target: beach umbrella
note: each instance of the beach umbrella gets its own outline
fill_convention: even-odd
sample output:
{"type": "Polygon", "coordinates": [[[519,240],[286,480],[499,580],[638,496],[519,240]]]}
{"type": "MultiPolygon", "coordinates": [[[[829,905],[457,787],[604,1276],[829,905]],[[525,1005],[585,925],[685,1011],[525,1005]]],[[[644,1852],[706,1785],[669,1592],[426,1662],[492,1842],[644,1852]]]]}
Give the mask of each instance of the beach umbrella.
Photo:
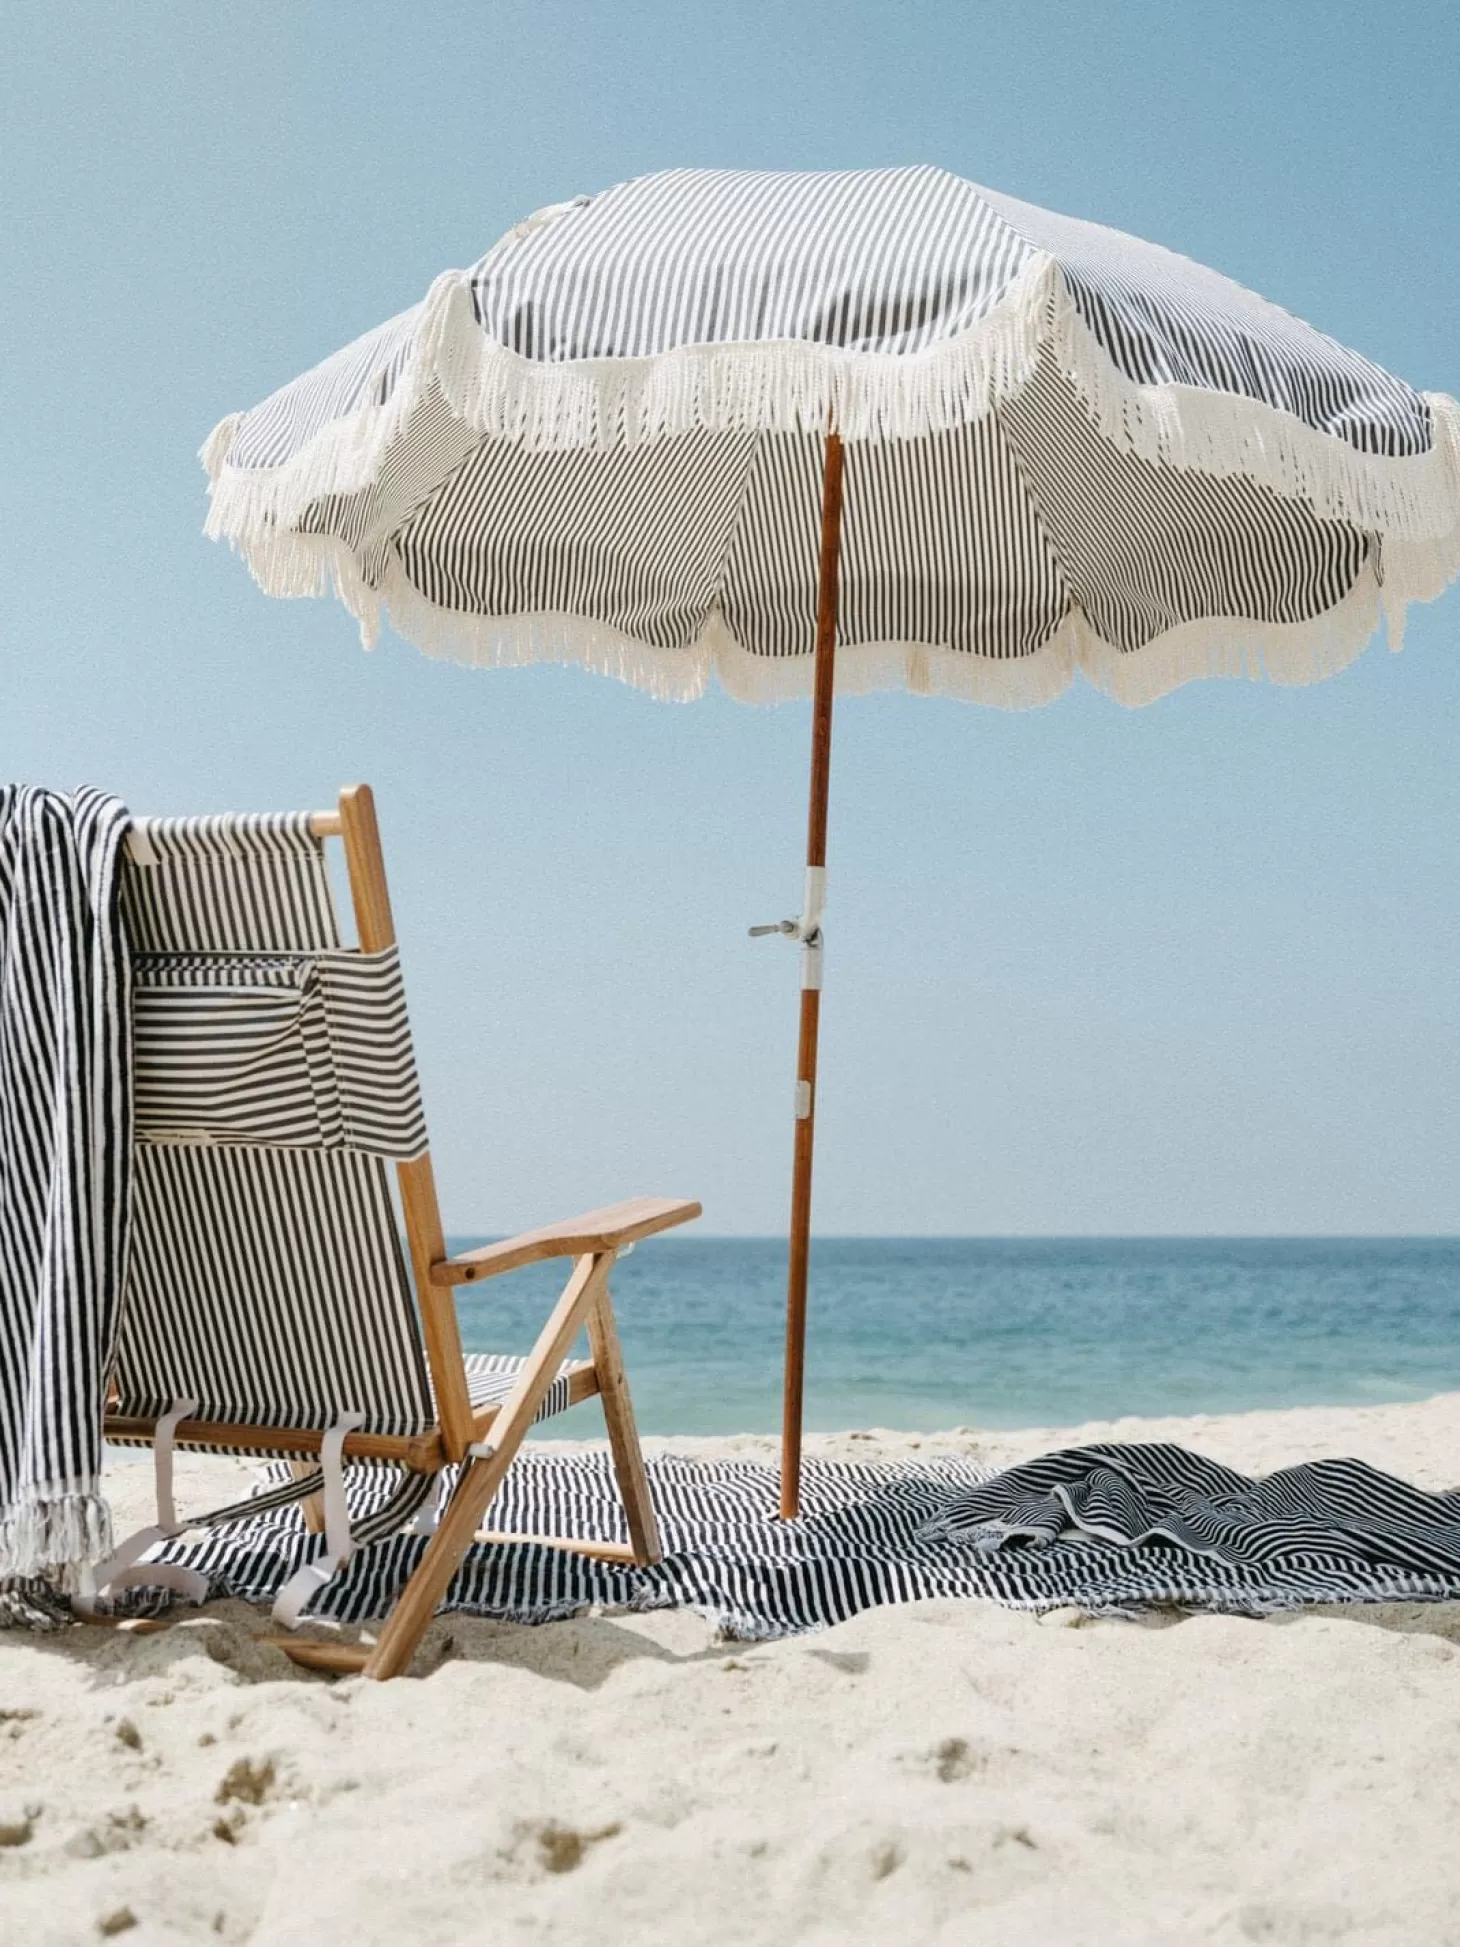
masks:
{"type": "Polygon", "coordinates": [[[1435,596],[1460,569],[1460,406],[1418,391],[1269,302],[1169,250],[1014,200],[931,166],[836,174],[670,170],[539,211],[466,270],[443,273],[423,300],[216,429],[203,450],[212,501],[206,531],[233,543],[271,595],[338,594],[372,643],[383,619],[424,650],[482,666],[570,660],[672,699],[698,697],[713,679],[747,701],[813,697],[810,805],[803,911],[773,927],[801,944],[782,1490],[783,1513],[797,1512],[833,694],[888,686],[1003,705],[1045,704],[1081,677],[1125,704],[1146,703],[1193,677],[1249,674],[1302,683],[1344,667],[1385,621],[1398,647],[1406,603],[1435,596]]]}

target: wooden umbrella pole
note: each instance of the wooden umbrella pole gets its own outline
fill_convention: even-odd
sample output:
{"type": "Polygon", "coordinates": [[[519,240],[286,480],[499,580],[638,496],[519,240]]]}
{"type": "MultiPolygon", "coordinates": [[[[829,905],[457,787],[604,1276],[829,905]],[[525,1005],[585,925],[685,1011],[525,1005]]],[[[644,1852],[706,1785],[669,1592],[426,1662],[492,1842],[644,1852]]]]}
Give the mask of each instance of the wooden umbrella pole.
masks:
{"type": "Polygon", "coordinates": [[[826,855],[842,502],[843,445],[835,431],[828,436],[824,460],[807,848],[807,890],[802,922],[803,946],[789,1259],[780,1515],[789,1520],[799,1515],[806,1317],[822,953],[820,923],[826,855]]]}

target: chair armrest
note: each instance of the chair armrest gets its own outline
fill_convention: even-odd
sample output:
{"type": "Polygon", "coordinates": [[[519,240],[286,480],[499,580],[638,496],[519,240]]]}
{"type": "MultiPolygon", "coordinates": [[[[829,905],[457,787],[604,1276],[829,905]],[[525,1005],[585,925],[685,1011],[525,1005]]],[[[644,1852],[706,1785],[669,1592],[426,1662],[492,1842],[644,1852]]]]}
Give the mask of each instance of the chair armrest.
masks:
{"type": "Polygon", "coordinates": [[[534,1262],[556,1257],[592,1255],[617,1250],[640,1239],[700,1217],[703,1207],[696,1201],[640,1197],[589,1212],[568,1221],[528,1232],[431,1264],[431,1284],[448,1287],[482,1280],[534,1262]]]}

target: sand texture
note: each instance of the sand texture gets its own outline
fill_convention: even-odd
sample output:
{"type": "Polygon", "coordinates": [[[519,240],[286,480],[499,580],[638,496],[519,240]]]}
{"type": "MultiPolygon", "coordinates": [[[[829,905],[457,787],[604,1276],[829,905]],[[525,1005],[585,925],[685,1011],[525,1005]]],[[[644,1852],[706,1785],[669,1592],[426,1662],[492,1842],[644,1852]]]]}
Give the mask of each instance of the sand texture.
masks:
{"type": "MultiPolygon", "coordinates": [[[[381,1686],[304,1674],[263,1643],[267,1618],[236,1603],[215,1604],[157,1636],[83,1627],[48,1637],[0,1633],[0,1940],[33,1946],[94,1941],[287,1944],[576,1943],[1033,1947],[1168,1947],[1187,1942],[1439,1947],[1460,1942],[1460,1859],[1453,1814],[1460,1769],[1460,1604],[1331,1610],[1266,1621],[1204,1617],[1132,1623],[1029,1616],[978,1603],[941,1602],[870,1612],[828,1633],[754,1647],[726,1645],[695,1615],[598,1616],[532,1629],[447,1617],[434,1625],[415,1678],[381,1686]]],[[[1000,1463],[1087,1438],[1174,1438],[1252,1473],[1321,1455],[1353,1454],[1433,1488],[1460,1479],[1460,1393],[1415,1405],[1277,1413],[999,1434],[849,1434],[810,1441],[813,1453],[865,1457],[959,1451],[1000,1463]]],[[[150,1468],[118,1465],[113,1496],[119,1527],[146,1519],[150,1468]]],[[[217,1498],[238,1462],[184,1460],[179,1499],[217,1498]]],[[[649,1442],[689,1453],[770,1454],[770,1441],[649,1442]]]]}

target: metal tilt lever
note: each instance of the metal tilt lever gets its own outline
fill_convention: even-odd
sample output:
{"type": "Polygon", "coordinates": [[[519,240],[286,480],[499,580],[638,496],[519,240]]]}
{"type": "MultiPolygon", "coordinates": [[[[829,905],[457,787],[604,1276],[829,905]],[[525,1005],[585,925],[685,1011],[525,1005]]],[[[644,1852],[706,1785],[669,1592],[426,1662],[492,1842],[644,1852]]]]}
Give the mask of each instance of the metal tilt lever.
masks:
{"type": "Polygon", "coordinates": [[[829,432],[825,452],[815,657],[805,893],[801,918],[749,929],[754,937],[780,933],[800,941],[802,949],[800,1017],[795,1106],[794,1162],[790,1227],[780,1512],[786,1520],[799,1516],[805,1333],[819,1016],[823,966],[822,916],[826,886],[825,870],[842,500],[843,448],[839,435],[829,432]]]}

